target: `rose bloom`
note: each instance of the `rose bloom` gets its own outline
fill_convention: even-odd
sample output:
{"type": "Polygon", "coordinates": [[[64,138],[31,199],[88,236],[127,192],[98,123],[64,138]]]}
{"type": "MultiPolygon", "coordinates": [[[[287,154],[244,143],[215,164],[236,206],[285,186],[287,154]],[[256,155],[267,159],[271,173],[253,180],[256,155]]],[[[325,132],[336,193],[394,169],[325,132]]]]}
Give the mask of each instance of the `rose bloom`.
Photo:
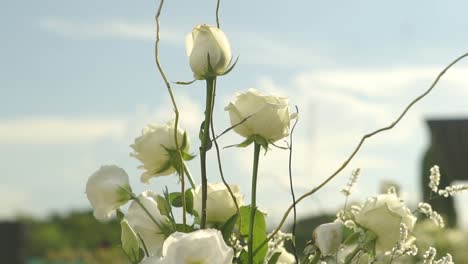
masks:
{"type": "Polygon", "coordinates": [[[135,201],[132,202],[125,217],[131,227],[135,232],[140,234],[151,256],[160,256],[162,247],[165,237],[160,228],[163,225],[167,225],[169,220],[160,213],[156,199],[156,194],[151,191],[145,191],[138,196],[138,198],[141,203],[151,214],[154,219],[158,222],[160,226],[155,224],[144,209],[135,201]]]}
{"type": "Polygon", "coordinates": [[[319,226],[314,230],[313,235],[312,234],[314,243],[320,250],[323,256],[327,256],[335,254],[338,250],[341,243],[343,239],[343,224],[339,223],[326,223],[328,224],[323,224],[319,226]]]}
{"type": "Polygon", "coordinates": [[[188,233],[175,232],[168,237],[164,243],[163,248],[163,254],[162,263],[169,264],[231,264],[233,257],[233,249],[224,242],[221,232],[215,229],[203,229],[188,233]]]}
{"type": "Polygon", "coordinates": [[[265,95],[254,89],[250,89],[244,93],[238,93],[235,101],[230,103],[224,109],[229,112],[232,127],[235,126],[233,131],[246,138],[256,135],[258,135],[269,141],[273,142],[283,138],[289,135],[290,125],[290,120],[297,117],[296,113],[291,115],[289,110],[288,99],[284,97],[272,96],[265,95]],[[240,123],[246,118],[250,116],[245,122],[240,123]]]}
{"type": "Polygon", "coordinates": [[[187,35],[186,40],[186,50],[189,57],[190,65],[196,79],[200,80],[224,74],[227,70],[231,59],[231,50],[229,42],[223,31],[214,26],[206,25],[199,25],[194,28],[192,32],[187,35]],[[211,66],[212,72],[209,72],[209,66],[211,66]],[[209,64],[208,63],[208,53],[209,55],[209,64]]]}
{"type": "MultiPolygon", "coordinates": [[[[207,221],[213,223],[222,223],[226,222],[229,218],[237,212],[237,209],[233,200],[229,192],[224,183],[208,183],[207,188],[207,208],[206,206],[207,221]]],[[[197,213],[201,216],[202,208],[202,189],[200,184],[193,192],[193,196],[194,208],[197,213]]],[[[230,185],[231,190],[235,197],[239,207],[243,205],[243,196],[240,192],[239,185],[230,185]]]]}
{"type": "MultiPolygon", "coordinates": [[[[176,150],[176,144],[174,138],[174,121],[172,120],[163,125],[156,124],[150,125],[144,128],[140,137],[136,138],[134,144],[131,145],[134,151],[131,155],[142,162],[142,164],[139,168],[146,170],[141,174],[141,181],[145,183],[149,183],[149,181],[152,177],[169,175],[175,172],[175,168],[169,163],[170,156],[166,149],[172,150],[176,150]]],[[[179,147],[181,147],[183,142],[184,132],[182,129],[178,128],[177,135],[179,147]]],[[[190,143],[188,138],[183,152],[188,152],[190,147],[190,143]]]]}
{"type": "Polygon", "coordinates": [[[102,221],[109,220],[116,209],[125,204],[131,199],[131,190],[127,173],[121,168],[114,165],[103,166],[97,171],[89,177],[86,186],[86,194],[89,201],[94,210],[94,214],[95,218],[102,221]]]}
{"type": "Polygon", "coordinates": [[[376,244],[376,250],[379,252],[385,252],[391,250],[396,244],[400,237],[400,224],[402,223],[406,225],[410,233],[413,229],[417,219],[406,206],[402,203],[397,195],[393,193],[389,194],[382,194],[370,199],[365,203],[360,211],[356,216],[356,222],[363,227],[370,230],[375,233],[377,237],[376,244]]]}

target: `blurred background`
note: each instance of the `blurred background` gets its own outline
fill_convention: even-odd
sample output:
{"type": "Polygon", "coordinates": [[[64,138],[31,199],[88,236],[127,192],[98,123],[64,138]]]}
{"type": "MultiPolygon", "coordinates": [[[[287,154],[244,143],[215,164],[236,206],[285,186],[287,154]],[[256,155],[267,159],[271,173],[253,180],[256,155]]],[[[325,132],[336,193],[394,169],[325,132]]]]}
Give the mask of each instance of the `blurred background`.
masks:
{"type": "MultiPolygon", "coordinates": [[[[163,123],[173,118],[169,97],[154,64],[155,12],[158,3],[154,1],[62,1],[58,0],[26,1],[1,0],[0,27],[2,33],[0,44],[0,231],[2,254],[15,253],[29,263],[125,263],[118,247],[120,234],[117,222],[102,224],[93,219],[84,191],[87,178],[103,164],[117,164],[129,173],[134,191],[176,189],[177,177],[156,178],[147,186],[139,181],[138,162],[129,156],[131,144],[147,123],[163,123]]],[[[252,88],[289,97],[291,107],[298,106],[301,116],[295,135],[293,175],[296,195],[309,190],[331,174],[352,151],[363,134],[391,123],[410,101],[425,90],[445,66],[468,49],[466,10],[468,3],[464,1],[302,1],[221,1],[221,27],[230,40],[234,55],[240,56],[237,66],[230,74],[219,79],[214,125],[218,133],[231,125],[223,109],[237,92],[252,88]]],[[[384,185],[398,185],[407,204],[413,208],[424,199],[423,189],[431,165],[440,164],[444,185],[468,179],[467,165],[468,61],[462,61],[447,73],[433,92],[412,110],[395,129],[371,138],[349,166],[331,183],[298,206],[301,240],[307,240],[315,226],[327,219],[343,206],[344,198],[339,191],[345,184],[353,168],[361,168],[362,175],[351,197],[356,203],[379,193],[384,185]]],[[[166,2],[161,19],[161,61],[170,81],[187,81],[193,79],[183,43],[185,36],[197,23],[215,24],[215,1],[178,0],[166,2]]],[[[291,202],[287,163],[288,151],[274,149],[260,160],[259,192],[257,202],[267,214],[270,228],[274,228],[291,202]]],[[[466,252],[452,248],[467,245],[462,230],[468,228],[468,195],[464,194],[439,206],[453,228],[448,231],[435,230],[427,239],[441,244],[461,260],[468,262],[466,252]]],[[[181,124],[191,135],[193,152],[198,150],[197,134],[203,116],[204,82],[197,82],[189,86],[173,86],[182,115],[181,124]]],[[[248,202],[253,150],[230,148],[222,152],[227,181],[239,184],[248,202]]],[[[209,181],[219,181],[214,153],[210,153],[209,181]]],[[[231,132],[219,139],[222,146],[240,143],[242,139],[231,132]]],[[[195,178],[199,179],[199,162],[197,158],[188,164],[195,178]]]]}

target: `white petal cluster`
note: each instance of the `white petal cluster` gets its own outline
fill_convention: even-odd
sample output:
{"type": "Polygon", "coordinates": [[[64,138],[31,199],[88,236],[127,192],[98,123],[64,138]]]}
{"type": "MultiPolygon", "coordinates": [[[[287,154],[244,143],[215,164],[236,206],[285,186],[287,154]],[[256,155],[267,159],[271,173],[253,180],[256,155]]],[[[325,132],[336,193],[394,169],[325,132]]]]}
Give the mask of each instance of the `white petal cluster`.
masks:
{"type": "Polygon", "coordinates": [[[254,89],[250,89],[246,92],[237,94],[236,100],[230,103],[224,109],[229,112],[231,124],[234,128],[234,131],[246,138],[256,135],[263,137],[265,139],[273,142],[283,138],[289,135],[290,125],[291,120],[298,116],[294,114],[291,115],[289,110],[288,99],[284,97],[265,95],[254,89]]]}
{"type": "Polygon", "coordinates": [[[233,249],[224,242],[221,232],[215,229],[204,229],[188,233],[184,233],[176,232],[169,236],[164,243],[163,249],[161,263],[168,264],[231,264],[233,257],[233,249]]]}
{"type": "MultiPolygon", "coordinates": [[[[207,203],[206,209],[207,221],[213,223],[222,223],[226,222],[229,218],[237,212],[236,204],[235,204],[229,191],[224,183],[208,183],[207,188],[207,203]]],[[[193,192],[193,196],[194,208],[200,217],[201,216],[202,208],[202,189],[200,184],[193,192]]],[[[238,185],[230,185],[230,188],[234,196],[239,207],[243,205],[243,196],[240,192],[240,189],[238,185]]]]}
{"type": "Polygon", "coordinates": [[[191,33],[188,34],[186,38],[186,50],[189,57],[190,65],[196,79],[200,80],[224,74],[227,70],[232,58],[230,45],[228,40],[223,31],[216,27],[204,24],[196,26],[191,33]],[[209,71],[211,66],[212,73],[209,71]]]}
{"type": "Polygon", "coordinates": [[[323,256],[327,256],[335,254],[338,250],[340,246],[343,239],[343,225],[340,221],[335,223],[331,223],[323,224],[317,227],[314,231],[312,236],[314,244],[319,249],[323,256]]]}
{"type": "Polygon", "coordinates": [[[162,229],[167,225],[168,219],[160,213],[156,199],[156,194],[151,191],[145,191],[138,196],[137,198],[139,202],[135,201],[132,202],[125,217],[129,224],[136,233],[140,234],[151,256],[160,256],[162,247],[165,237],[162,229]],[[157,224],[152,219],[156,220],[157,224]],[[151,214],[151,217],[148,215],[151,214]]]}
{"type": "MultiPolygon", "coordinates": [[[[175,168],[170,163],[170,156],[167,150],[177,150],[174,134],[175,129],[174,128],[175,124],[173,120],[162,125],[158,124],[149,125],[144,128],[140,137],[136,138],[134,144],[131,145],[134,151],[131,155],[139,160],[143,164],[138,168],[146,170],[141,174],[141,181],[145,183],[149,183],[149,181],[152,177],[169,175],[175,172],[175,168]]],[[[184,131],[178,127],[177,136],[177,140],[180,148],[182,146],[184,135],[184,131]]],[[[190,147],[188,136],[187,141],[183,150],[184,152],[188,152],[190,147]]]]}
{"type": "Polygon", "coordinates": [[[360,225],[370,230],[375,233],[377,237],[376,246],[376,250],[380,252],[390,251],[396,244],[400,237],[400,227],[401,223],[405,224],[410,232],[413,230],[415,223],[417,219],[405,205],[400,200],[396,194],[382,194],[368,200],[363,206],[359,213],[356,216],[356,222],[360,225]]]}
{"type": "Polygon", "coordinates": [[[89,177],[86,186],[86,194],[89,201],[94,210],[94,214],[95,218],[102,221],[109,220],[116,209],[128,202],[131,198],[131,190],[127,173],[123,169],[113,165],[103,166],[89,177]]]}

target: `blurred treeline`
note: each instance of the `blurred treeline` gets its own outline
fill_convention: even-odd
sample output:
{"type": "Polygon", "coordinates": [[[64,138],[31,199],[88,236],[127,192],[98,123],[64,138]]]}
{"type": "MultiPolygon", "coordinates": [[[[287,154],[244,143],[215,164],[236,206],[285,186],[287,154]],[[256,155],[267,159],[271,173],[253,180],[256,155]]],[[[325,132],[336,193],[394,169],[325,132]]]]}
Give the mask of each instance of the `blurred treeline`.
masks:
{"type": "Polygon", "coordinates": [[[87,263],[91,264],[98,263],[128,263],[127,260],[120,247],[120,223],[116,220],[112,220],[106,223],[102,223],[96,220],[91,211],[73,211],[65,215],[54,214],[44,219],[39,219],[28,216],[22,216],[18,217],[17,221],[23,223],[26,228],[26,235],[28,258],[31,264],[73,263],[87,263]]]}

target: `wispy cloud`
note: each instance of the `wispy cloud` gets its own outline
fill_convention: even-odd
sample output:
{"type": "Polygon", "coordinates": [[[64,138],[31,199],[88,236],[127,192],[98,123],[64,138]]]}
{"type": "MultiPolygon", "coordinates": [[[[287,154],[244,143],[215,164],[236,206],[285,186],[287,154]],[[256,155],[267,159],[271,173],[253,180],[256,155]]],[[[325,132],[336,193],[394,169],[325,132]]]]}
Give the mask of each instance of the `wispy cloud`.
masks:
{"type": "Polygon", "coordinates": [[[76,118],[54,117],[47,117],[37,116],[11,120],[0,120],[0,144],[6,144],[13,145],[18,144],[22,145],[27,144],[78,144],[92,142],[106,138],[119,139],[124,135],[126,128],[126,120],[107,118],[76,118]]]}
{"type": "MultiPolygon", "coordinates": [[[[74,38],[94,39],[98,38],[116,38],[132,40],[154,41],[155,37],[155,25],[148,23],[141,23],[130,21],[126,19],[115,19],[96,21],[74,20],[58,17],[43,17],[38,21],[40,28],[46,31],[60,35],[65,37],[74,38]]],[[[172,41],[183,41],[183,34],[179,34],[178,32],[164,28],[161,33],[161,37],[165,40],[172,41]]]]}

